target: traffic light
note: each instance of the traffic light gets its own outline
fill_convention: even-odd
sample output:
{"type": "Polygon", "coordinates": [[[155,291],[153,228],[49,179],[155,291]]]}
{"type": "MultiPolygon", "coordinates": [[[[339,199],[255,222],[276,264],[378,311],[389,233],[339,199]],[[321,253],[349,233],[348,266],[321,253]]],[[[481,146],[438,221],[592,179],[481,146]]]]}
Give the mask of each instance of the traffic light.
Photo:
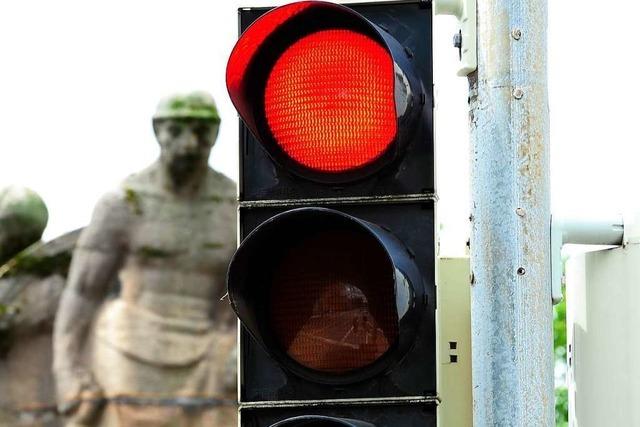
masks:
{"type": "Polygon", "coordinates": [[[243,8],[239,10],[241,34],[227,65],[227,84],[230,96],[240,116],[240,244],[228,270],[228,295],[240,321],[240,414],[242,426],[342,426],[365,427],[436,426],[435,253],[435,190],[434,179],[431,2],[419,1],[362,4],[347,6],[317,1],[306,1],[275,8],[243,8]]]}

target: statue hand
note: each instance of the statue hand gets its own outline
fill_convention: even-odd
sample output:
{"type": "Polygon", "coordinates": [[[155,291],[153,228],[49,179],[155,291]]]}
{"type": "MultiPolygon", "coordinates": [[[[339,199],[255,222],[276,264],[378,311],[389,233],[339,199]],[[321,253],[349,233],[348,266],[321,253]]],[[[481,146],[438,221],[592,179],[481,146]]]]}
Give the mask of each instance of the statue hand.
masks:
{"type": "Polygon", "coordinates": [[[71,419],[76,423],[92,425],[105,402],[102,390],[93,378],[92,374],[79,370],[74,370],[63,375],[57,374],[59,396],[60,396],[58,408],[59,413],[71,419]]]}
{"type": "Polygon", "coordinates": [[[59,405],[59,412],[69,419],[73,420],[74,424],[87,425],[93,425],[96,419],[101,411],[105,401],[101,398],[94,398],[90,399],[87,399],[65,402],[59,405]]]}

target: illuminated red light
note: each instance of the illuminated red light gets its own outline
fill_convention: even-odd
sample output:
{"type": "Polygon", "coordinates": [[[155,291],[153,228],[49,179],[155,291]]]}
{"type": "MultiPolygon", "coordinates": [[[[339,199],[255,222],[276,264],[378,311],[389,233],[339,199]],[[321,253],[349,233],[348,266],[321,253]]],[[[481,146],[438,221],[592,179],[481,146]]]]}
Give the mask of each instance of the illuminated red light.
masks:
{"type": "Polygon", "coordinates": [[[235,46],[227,66],[226,75],[227,86],[232,98],[240,110],[245,111],[248,107],[242,97],[238,96],[241,91],[241,87],[250,61],[271,33],[281,25],[292,17],[311,7],[315,3],[311,1],[304,1],[290,4],[279,7],[267,13],[255,22],[246,33],[242,35],[235,46]]]}
{"type": "Polygon", "coordinates": [[[352,231],[325,231],[302,241],[288,250],[282,258],[273,275],[270,296],[270,319],[272,332],[283,349],[290,357],[303,366],[320,372],[340,374],[368,366],[380,358],[395,344],[398,337],[398,319],[395,303],[393,275],[390,271],[390,261],[382,248],[365,235],[352,231]]]}
{"type": "Polygon", "coordinates": [[[397,131],[397,121],[395,107],[393,61],[387,50],[374,40],[362,34],[347,29],[331,29],[313,33],[302,38],[290,46],[279,58],[273,67],[267,81],[264,97],[265,113],[268,125],[277,143],[288,156],[305,167],[322,172],[337,173],[362,167],[378,159],[393,142],[397,131]]]}

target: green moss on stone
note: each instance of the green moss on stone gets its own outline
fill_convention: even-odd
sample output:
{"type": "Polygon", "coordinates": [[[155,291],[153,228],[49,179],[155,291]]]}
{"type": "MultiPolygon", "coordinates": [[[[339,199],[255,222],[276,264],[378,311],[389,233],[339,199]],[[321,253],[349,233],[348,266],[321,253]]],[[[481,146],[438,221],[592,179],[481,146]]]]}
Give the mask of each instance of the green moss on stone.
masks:
{"type": "Polygon", "coordinates": [[[234,202],[237,200],[233,197],[225,197],[217,195],[211,195],[213,196],[208,196],[206,200],[212,202],[216,203],[227,202],[234,202]]]}
{"type": "Polygon", "coordinates": [[[27,253],[23,252],[17,255],[4,265],[0,270],[0,278],[5,278],[15,276],[21,274],[30,274],[39,277],[47,277],[53,274],[60,274],[66,277],[69,267],[71,259],[71,252],[62,252],[48,256],[38,256],[27,253]]]}
{"type": "Polygon", "coordinates": [[[217,242],[207,242],[202,246],[206,249],[219,249],[224,247],[224,244],[217,242]]]}
{"type": "Polygon", "coordinates": [[[220,123],[220,118],[214,101],[210,94],[202,92],[196,92],[188,94],[176,94],[162,100],[159,104],[153,120],[180,119],[195,119],[204,120],[216,123],[220,123]]]}
{"type": "Polygon", "coordinates": [[[149,259],[158,258],[167,258],[173,255],[171,252],[165,251],[161,249],[148,246],[142,246],[137,252],[138,256],[149,259]]]}
{"type": "Polygon", "coordinates": [[[125,188],[125,199],[127,203],[131,208],[133,212],[137,215],[141,215],[143,213],[139,196],[133,189],[129,188],[125,188]]]}
{"type": "Polygon", "coordinates": [[[0,304],[0,359],[4,358],[7,354],[11,348],[14,340],[14,335],[10,325],[10,319],[4,319],[5,316],[8,317],[9,311],[9,307],[3,304],[0,304]]]}

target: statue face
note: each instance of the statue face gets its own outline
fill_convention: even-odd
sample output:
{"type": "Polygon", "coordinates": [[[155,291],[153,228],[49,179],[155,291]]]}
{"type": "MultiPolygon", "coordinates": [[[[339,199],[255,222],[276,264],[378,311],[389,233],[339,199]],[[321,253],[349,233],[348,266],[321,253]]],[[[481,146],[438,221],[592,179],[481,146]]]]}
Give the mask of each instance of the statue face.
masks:
{"type": "Polygon", "coordinates": [[[187,180],[190,175],[196,170],[206,167],[211,149],[215,142],[219,128],[219,124],[209,121],[194,119],[167,119],[154,121],[154,129],[161,148],[161,160],[168,168],[174,181],[178,184],[187,180]]]}

